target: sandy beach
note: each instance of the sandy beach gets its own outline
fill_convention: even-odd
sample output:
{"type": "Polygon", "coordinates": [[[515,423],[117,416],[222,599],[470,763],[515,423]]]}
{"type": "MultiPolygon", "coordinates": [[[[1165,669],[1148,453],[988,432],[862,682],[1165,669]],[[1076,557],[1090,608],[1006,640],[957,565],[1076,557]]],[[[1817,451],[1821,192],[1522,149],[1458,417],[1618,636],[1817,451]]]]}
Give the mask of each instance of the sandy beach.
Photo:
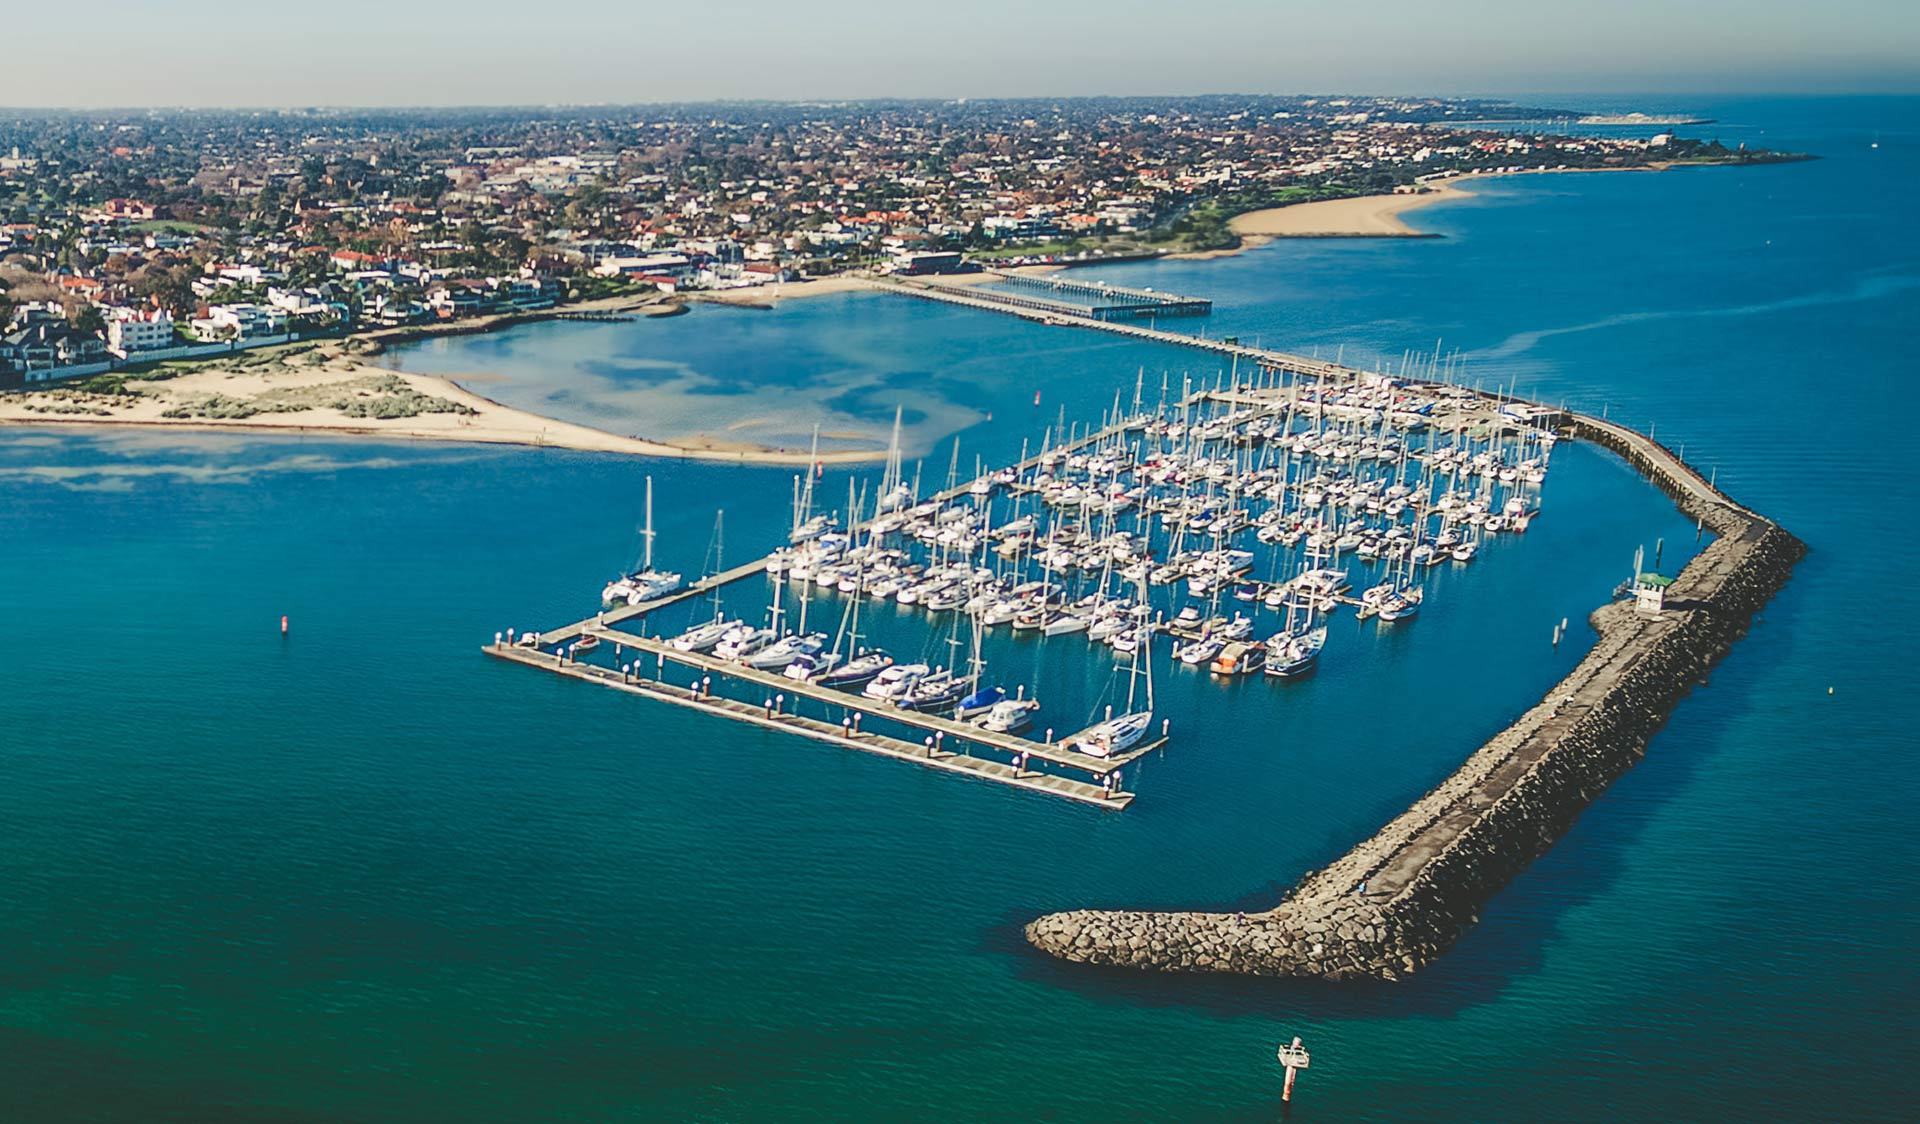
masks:
{"type": "Polygon", "coordinates": [[[697,291],[687,295],[687,299],[698,302],[753,307],[770,307],[780,301],[870,289],[872,284],[862,275],[847,274],[832,277],[782,282],[741,288],[697,291]]]}
{"type": "Polygon", "coordinates": [[[1470,194],[1452,182],[1417,193],[1402,193],[1320,201],[1245,213],[1230,220],[1228,229],[1243,237],[1397,237],[1422,236],[1421,232],[1400,219],[1403,214],[1441,201],[1465,197],[1470,194]]]}
{"type": "Polygon", "coordinates": [[[1445,200],[1463,198],[1473,194],[1460,186],[1461,176],[1416,193],[1399,193],[1310,202],[1243,213],[1229,220],[1228,229],[1240,238],[1239,247],[1171,254],[1172,259],[1201,260],[1233,256],[1280,238],[1357,238],[1430,237],[1402,220],[1401,215],[1445,200]]]}
{"type": "Polygon", "coordinates": [[[1278,238],[1362,238],[1433,237],[1402,220],[1404,214],[1441,202],[1469,197],[1474,193],[1465,186],[1471,180],[1517,175],[1663,171],[1671,165],[1656,163],[1648,165],[1622,168],[1554,168],[1466,174],[1428,184],[1423,191],[1376,195],[1305,203],[1244,213],[1229,220],[1229,230],[1240,237],[1243,244],[1237,248],[1168,255],[1174,258],[1198,260],[1235,255],[1278,238]]]}
{"type": "MultiPolygon", "coordinates": [[[[536,446],[622,454],[761,464],[806,464],[809,452],[718,440],[671,444],[615,434],[506,407],[446,379],[370,366],[336,346],[261,362],[211,365],[176,377],[145,380],[129,375],[122,393],[94,393],[72,386],[0,394],[0,426],[96,426],[172,428],[536,446]],[[406,416],[371,416],[404,411],[406,416]]],[[[883,451],[821,452],[821,463],[857,463],[883,458],[883,451]]]]}

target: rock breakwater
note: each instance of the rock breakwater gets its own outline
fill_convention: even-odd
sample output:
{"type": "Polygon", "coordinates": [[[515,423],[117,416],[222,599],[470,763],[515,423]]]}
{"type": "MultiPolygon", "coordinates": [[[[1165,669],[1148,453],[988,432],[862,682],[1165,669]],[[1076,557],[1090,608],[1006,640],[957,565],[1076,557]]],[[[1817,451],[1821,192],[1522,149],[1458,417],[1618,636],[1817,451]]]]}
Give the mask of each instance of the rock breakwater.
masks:
{"type": "Polygon", "coordinates": [[[1404,978],[1435,960],[1476,920],[1479,908],[1557,840],[1583,809],[1644,754],[1647,742],[1682,697],[1748,628],[1754,616],[1784,583],[1806,547],[1778,525],[1732,502],[1666,449],[1636,431],[1576,414],[1564,426],[1565,433],[1609,447],[1674,496],[1681,509],[1717,535],[1676,577],[1662,615],[1648,617],[1624,603],[1605,604],[1589,618],[1600,637],[1586,657],[1536,705],[1472,754],[1462,767],[1369,839],[1302,881],[1271,911],[1232,913],[1079,910],[1042,916],[1025,927],[1030,944],[1063,960],[1150,970],[1221,972],[1334,980],[1404,978]]]}

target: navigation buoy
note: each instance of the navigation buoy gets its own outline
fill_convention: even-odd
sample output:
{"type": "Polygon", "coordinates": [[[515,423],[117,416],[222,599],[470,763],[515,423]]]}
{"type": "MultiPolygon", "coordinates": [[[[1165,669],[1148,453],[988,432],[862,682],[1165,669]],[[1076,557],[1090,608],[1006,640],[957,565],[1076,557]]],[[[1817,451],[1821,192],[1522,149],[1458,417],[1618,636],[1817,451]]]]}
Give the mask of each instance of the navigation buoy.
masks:
{"type": "Polygon", "coordinates": [[[1292,1039],[1291,1043],[1280,1046],[1278,1050],[1278,1059],[1285,1069],[1285,1075],[1282,1096],[1283,1103],[1290,1103],[1297,1072],[1310,1067],[1310,1053],[1303,1047],[1301,1038],[1297,1036],[1292,1039]]]}
{"type": "Polygon", "coordinates": [[[283,615],[280,622],[280,627],[282,635],[287,635],[289,631],[289,616],[283,615]]]}

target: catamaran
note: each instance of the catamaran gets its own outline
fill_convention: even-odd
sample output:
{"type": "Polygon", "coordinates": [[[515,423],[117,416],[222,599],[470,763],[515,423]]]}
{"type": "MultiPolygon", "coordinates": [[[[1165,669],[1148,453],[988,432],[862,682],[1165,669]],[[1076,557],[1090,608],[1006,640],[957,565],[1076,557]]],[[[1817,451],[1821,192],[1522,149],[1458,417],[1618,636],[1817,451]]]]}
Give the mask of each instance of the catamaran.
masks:
{"type": "Polygon", "coordinates": [[[656,571],[651,563],[655,535],[652,514],[652,480],[649,475],[646,479],[645,520],[643,532],[643,555],[639,569],[609,584],[603,589],[602,602],[608,606],[622,604],[637,605],[663,597],[680,589],[684,585],[681,573],[656,571]]]}

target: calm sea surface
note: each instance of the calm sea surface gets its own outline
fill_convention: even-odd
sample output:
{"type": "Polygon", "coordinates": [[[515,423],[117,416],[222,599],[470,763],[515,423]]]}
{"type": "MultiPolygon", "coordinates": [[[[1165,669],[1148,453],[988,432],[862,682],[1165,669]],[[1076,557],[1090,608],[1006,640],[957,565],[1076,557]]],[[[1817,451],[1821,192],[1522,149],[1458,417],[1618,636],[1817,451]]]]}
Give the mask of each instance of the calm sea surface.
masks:
{"type": "MultiPolygon", "coordinates": [[[[1108,267],[1099,277],[1215,297],[1205,330],[1349,358],[1457,348],[1467,376],[1647,426],[1814,547],[1790,587],[1624,778],[1428,973],[1407,985],[1346,988],[1089,974],[1025,955],[1017,926],[1039,911],[1085,905],[1211,905],[1264,900],[1404,807],[1567,670],[1589,641],[1581,620],[1656,542],[1670,570],[1697,549],[1692,525],[1620,463],[1587,446],[1558,449],[1540,521],[1439,580],[1418,623],[1389,633],[1338,618],[1322,673],[1305,683],[1214,685],[1163,665],[1158,694],[1177,741],[1139,767],[1137,804],[1113,815],[730,725],[482,658],[494,631],[572,620],[633,551],[642,476],[654,475],[664,561],[697,572],[723,506],[727,558],[744,561],[779,537],[791,474],[558,452],[171,435],[8,434],[0,442],[0,777],[0,1118],[11,1121],[1272,1120],[1279,1116],[1275,1042],[1299,1033],[1315,1052],[1293,1118],[1330,1121],[1906,1120],[1912,1115],[1915,895],[1917,516],[1908,479],[1920,249],[1906,204],[1920,172],[1920,101],[1832,100],[1691,104],[1724,140],[1816,151],[1824,160],[1783,167],[1505,179],[1417,216],[1440,240],[1288,242],[1222,261],[1108,267]]],[[[555,325],[434,343],[399,356],[409,368],[500,374],[483,393],[624,432],[801,443],[816,415],[847,444],[883,433],[899,403],[929,483],[944,479],[957,432],[961,464],[1010,458],[1059,416],[1090,420],[1121,390],[1220,374],[1199,354],[872,294],[626,325],[555,325]]],[[[1070,637],[993,651],[1009,669],[1035,668],[1058,722],[1084,719],[1112,682],[1070,637]]],[[[765,591],[748,583],[732,607],[751,613],[765,591]]],[[[907,648],[908,619],[874,623],[907,648]]]]}

